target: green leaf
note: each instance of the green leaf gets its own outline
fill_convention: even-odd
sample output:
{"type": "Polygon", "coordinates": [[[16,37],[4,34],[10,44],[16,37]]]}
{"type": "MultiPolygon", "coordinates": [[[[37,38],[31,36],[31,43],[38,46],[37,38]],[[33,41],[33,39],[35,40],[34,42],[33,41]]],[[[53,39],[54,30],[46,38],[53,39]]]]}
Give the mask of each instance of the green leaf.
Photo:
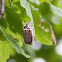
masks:
{"type": "Polygon", "coordinates": [[[1,25],[0,24],[0,29],[6,37],[9,42],[13,47],[14,48],[15,48],[17,52],[22,54],[23,55],[27,58],[31,57],[25,53],[23,49],[19,46],[13,38],[12,36],[7,35],[1,25]]]}
{"type": "MultiPolygon", "coordinates": [[[[23,25],[22,24],[23,21],[27,18],[29,17],[27,17],[24,8],[21,7],[19,1],[18,3],[13,3],[14,7],[8,7],[7,5],[6,6],[5,9],[6,9],[6,17],[4,17],[5,18],[0,21],[0,23],[4,27],[4,30],[2,29],[2,27],[0,28],[5,36],[5,35],[10,44],[17,50],[18,53],[20,53],[25,56],[27,58],[31,57],[25,53],[24,50],[20,46],[22,46],[22,38],[24,37],[22,36],[22,29],[23,29],[23,25]],[[16,40],[17,38],[19,40],[18,45],[16,40]],[[20,13],[17,12],[19,11],[20,13]],[[11,35],[10,37],[9,35],[11,35]],[[10,13],[10,12],[12,12],[10,13]],[[20,14],[20,13],[22,13],[20,14]],[[4,31],[4,30],[6,30],[4,31]],[[21,8],[22,8],[22,9],[21,8]],[[5,32],[6,32],[6,33],[5,32]],[[15,40],[14,39],[15,39],[15,40]]],[[[7,4],[7,3],[6,3],[7,4]]]]}
{"type": "Polygon", "coordinates": [[[36,39],[42,43],[43,44],[48,45],[52,45],[53,44],[52,41],[53,43],[51,36],[51,32],[50,34],[51,31],[49,26],[47,22],[43,22],[42,25],[43,27],[44,25],[45,30],[48,30],[48,32],[44,31],[39,24],[40,24],[40,19],[39,12],[35,11],[32,11],[34,21],[35,33],[36,39]]]}
{"type": "Polygon", "coordinates": [[[27,14],[31,19],[31,23],[33,23],[33,18],[31,13],[31,9],[29,3],[25,0],[20,0],[21,6],[25,8],[27,14]]]}
{"type": "Polygon", "coordinates": [[[54,6],[55,5],[50,4],[50,8],[53,13],[57,15],[62,17],[62,9],[59,8],[54,6]]]}
{"type": "Polygon", "coordinates": [[[15,52],[11,45],[9,44],[7,40],[3,41],[0,40],[0,62],[6,62],[8,58],[9,60],[11,54],[12,56],[15,52]],[[3,61],[3,59],[4,59],[4,60],[3,61]]]}
{"type": "Polygon", "coordinates": [[[6,35],[7,39],[10,43],[16,50],[17,52],[22,54],[23,55],[27,58],[30,58],[30,56],[26,54],[22,48],[17,44],[15,40],[13,40],[12,36],[8,35],[7,36],[6,35]]]}
{"type": "Polygon", "coordinates": [[[14,0],[11,2],[19,2],[21,0],[14,0]]]}
{"type": "Polygon", "coordinates": [[[11,56],[14,56],[15,52],[14,48],[12,47],[6,39],[6,38],[1,31],[0,29],[0,62],[6,62],[8,58],[9,59],[11,54],[11,56]],[[3,61],[3,59],[4,59],[4,60],[3,61]]]}
{"type": "Polygon", "coordinates": [[[62,32],[61,28],[62,29],[61,25],[62,26],[61,20],[61,16],[56,15],[51,11],[50,4],[48,4],[45,2],[43,2],[39,7],[39,12],[41,15],[43,20],[46,21],[52,25],[54,32],[56,36],[57,37],[62,36],[61,32],[62,34],[62,32]]]}
{"type": "Polygon", "coordinates": [[[52,3],[51,4],[57,7],[62,9],[62,0],[52,0],[52,3]]]}
{"type": "Polygon", "coordinates": [[[48,0],[38,0],[42,3],[43,2],[47,2],[49,5],[50,1],[48,0]]]}
{"type": "Polygon", "coordinates": [[[23,45],[22,40],[22,28],[23,30],[22,26],[23,27],[21,18],[23,17],[20,18],[20,15],[16,13],[15,12],[18,11],[18,8],[10,8],[6,7],[6,18],[0,22],[1,25],[3,26],[6,33],[13,36],[14,39],[18,38],[16,39],[20,40],[18,41],[21,47],[23,45]],[[11,12],[11,13],[10,14],[10,12],[11,12]],[[16,17],[16,18],[15,19],[15,17],[16,17]],[[6,22],[7,22],[7,23],[6,24],[6,22]],[[6,26],[6,27],[5,28],[5,26],[6,26]],[[17,9],[17,10],[16,10],[16,9],[17,9]],[[15,11],[14,11],[14,10],[15,10],[15,11]]]}
{"type": "Polygon", "coordinates": [[[48,21],[46,22],[53,24],[51,23],[58,24],[60,24],[60,22],[61,17],[53,13],[52,12],[50,6],[51,5],[44,2],[39,6],[39,12],[44,20],[44,21],[48,21]],[[59,23],[58,23],[58,22],[59,22],[59,23]]]}
{"type": "Polygon", "coordinates": [[[29,4],[26,0],[20,0],[21,6],[25,8],[28,16],[31,17],[32,17],[31,10],[29,4]]]}

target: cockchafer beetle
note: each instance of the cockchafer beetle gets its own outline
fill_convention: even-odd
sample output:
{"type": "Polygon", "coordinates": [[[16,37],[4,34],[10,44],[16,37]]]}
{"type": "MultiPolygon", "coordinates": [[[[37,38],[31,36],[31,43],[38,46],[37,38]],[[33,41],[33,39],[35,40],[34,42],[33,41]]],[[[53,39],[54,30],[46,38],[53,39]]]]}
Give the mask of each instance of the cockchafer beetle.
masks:
{"type": "Polygon", "coordinates": [[[34,29],[31,27],[34,26],[29,24],[31,23],[27,22],[25,26],[23,28],[23,35],[24,41],[27,45],[28,44],[32,45],[32,43],[34,39],[34,31],[33,33],[34,29]]]}

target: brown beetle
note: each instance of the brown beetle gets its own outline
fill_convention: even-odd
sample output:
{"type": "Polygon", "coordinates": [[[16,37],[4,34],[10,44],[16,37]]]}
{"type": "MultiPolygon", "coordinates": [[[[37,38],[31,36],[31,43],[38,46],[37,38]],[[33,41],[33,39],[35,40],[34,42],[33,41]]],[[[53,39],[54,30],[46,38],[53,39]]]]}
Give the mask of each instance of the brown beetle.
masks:
{"type": "Polygon", "coordinates": [[[32,26],[30,26],[29,22],[27,23],[26,24],[23,28],[23,37],[26,44],[28,44],[32,45],[33,39],[34,39],[34,35],[33,30],[35,29],[32,29],[32,26]]]}

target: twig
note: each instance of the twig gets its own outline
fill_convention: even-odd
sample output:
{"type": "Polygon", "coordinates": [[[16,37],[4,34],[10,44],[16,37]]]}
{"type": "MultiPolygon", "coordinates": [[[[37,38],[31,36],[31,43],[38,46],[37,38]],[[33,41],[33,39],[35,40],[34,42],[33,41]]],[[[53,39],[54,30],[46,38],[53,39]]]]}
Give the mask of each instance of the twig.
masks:
{"type": "Polygon", "coordinates": [[[1,4],[0,13],[0,21],[3,17],[3,16],[5,8],[5,0],[1,0],[1,4]]]}

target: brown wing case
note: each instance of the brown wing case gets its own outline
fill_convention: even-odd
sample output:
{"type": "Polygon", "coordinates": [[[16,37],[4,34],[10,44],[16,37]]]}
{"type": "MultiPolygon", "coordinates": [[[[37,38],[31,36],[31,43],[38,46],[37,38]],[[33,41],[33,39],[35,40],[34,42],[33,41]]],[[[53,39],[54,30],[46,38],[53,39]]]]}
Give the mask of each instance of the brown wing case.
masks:
{"type": "Polygon", "coordinates": [[[25,30],[23,30],[23,35],[25,43],[28,44],[32,45],[33,37],[32,39],[33,35],[32,37],[32,31],[29,29],[25,30]]]}

